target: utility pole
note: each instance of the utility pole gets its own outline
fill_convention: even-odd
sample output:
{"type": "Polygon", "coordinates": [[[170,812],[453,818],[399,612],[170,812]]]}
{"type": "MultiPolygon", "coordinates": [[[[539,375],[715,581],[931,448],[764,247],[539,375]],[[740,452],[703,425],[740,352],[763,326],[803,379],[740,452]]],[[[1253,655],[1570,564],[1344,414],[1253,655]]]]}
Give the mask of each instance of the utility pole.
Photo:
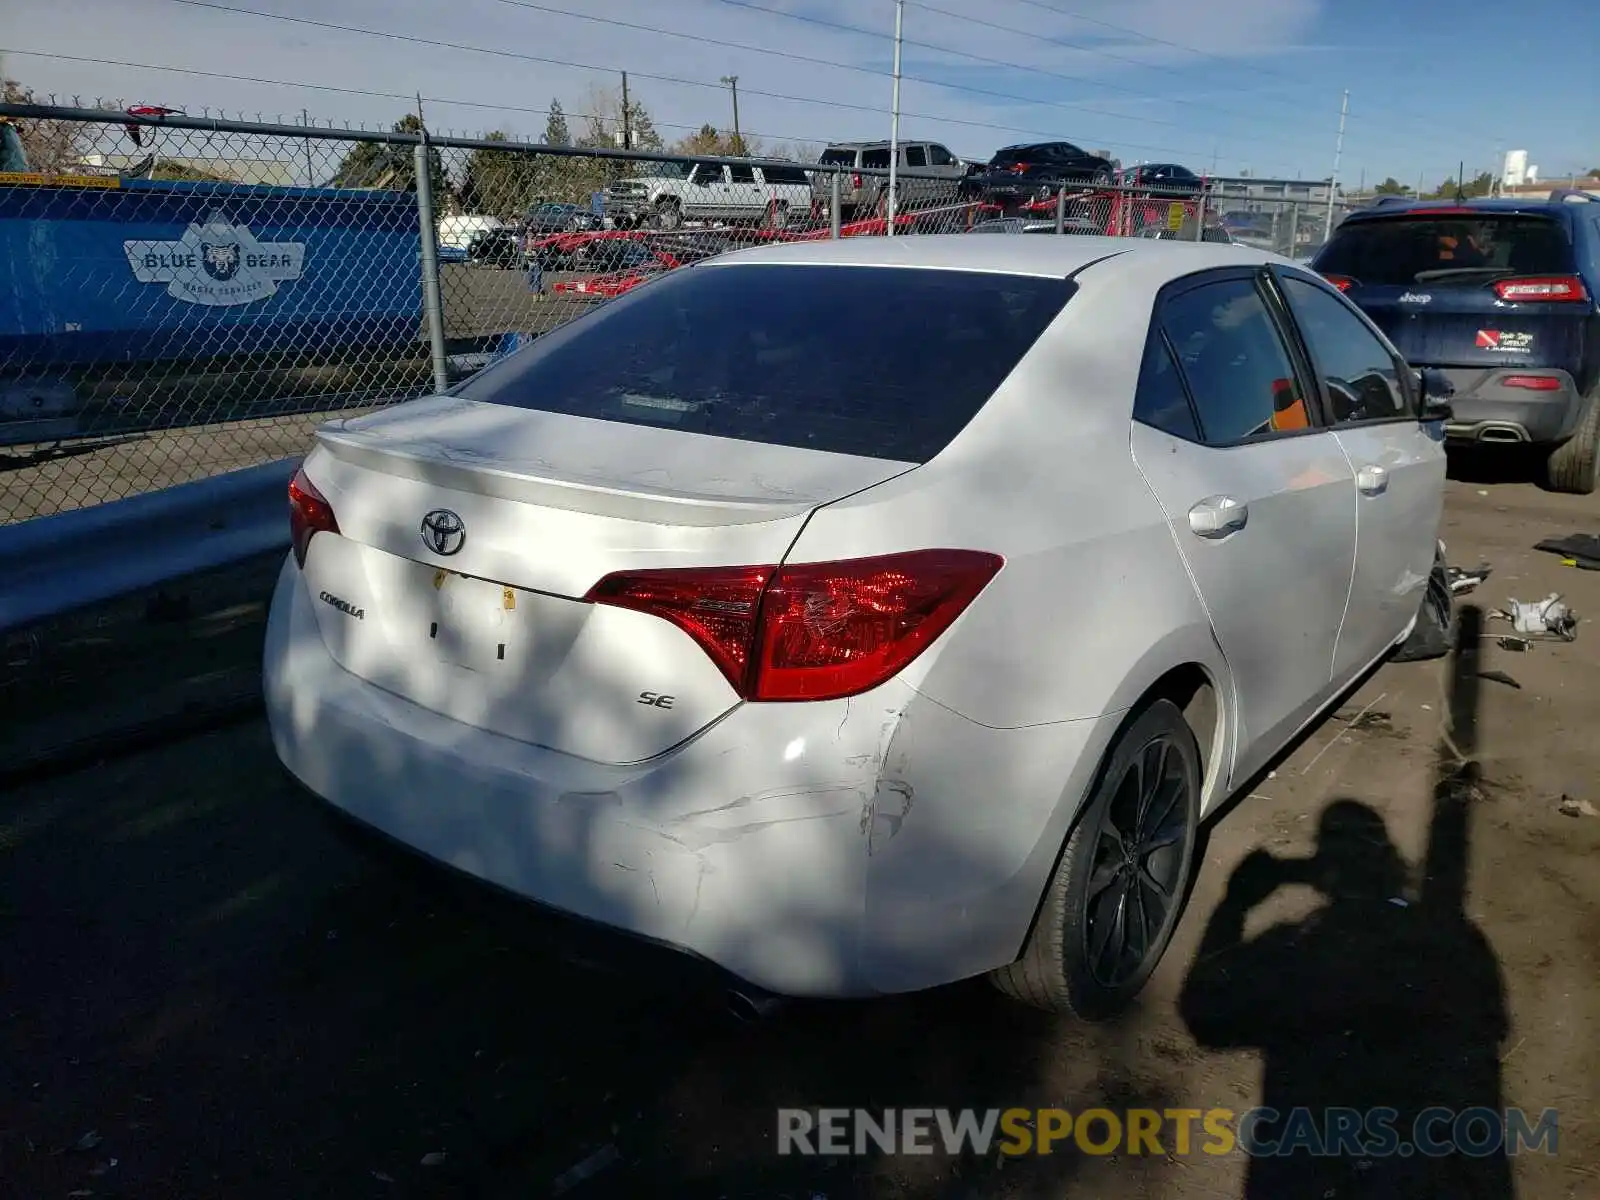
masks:
{"type": "Polygon", "coordinates": [[[1347,88],[1343,94],[1332,174],[1330,178],[1324,236],[1324,243],[1331,238],[1335,198],[1340,161],[1348,111],[1349,92],[1347,88]]]}
{"type": "Polygon", "coordinates": [[[896,0],[894,35],[893,65],[892,107],[887,215],[886,236],[894,237],[897,214],[897,199],[896,195],[901,91],[901,74],[904,0],[896,0]]]}
{"type": "Polygon", "coordinates": [[[633,143],[631,127],[631,109],[627,74],[624,70],[621,74],[622,100],[621,120],[623,139],[623,148],[630,151],[633,147],[633,143]]]}
{"type": "Polygon", "coordinates": [[[737,93],[738,75],[728,75],[721,77],[721,82],[730,87],[732,100],[733,130],[734,149],[742,155],[745,149],[740,130],[737,93]]]}
{"type": "MultiPolygon", "coordinates": [[[[312,151],[312,141],[308,136],[304,139],[305,145],[305,154],[307,166],[307,187],[316,187],[316,179],[312,151]]],[[[303,123],[309,130],[310,124],[308,109],[303,108],[302,113],[303,123]]]]}

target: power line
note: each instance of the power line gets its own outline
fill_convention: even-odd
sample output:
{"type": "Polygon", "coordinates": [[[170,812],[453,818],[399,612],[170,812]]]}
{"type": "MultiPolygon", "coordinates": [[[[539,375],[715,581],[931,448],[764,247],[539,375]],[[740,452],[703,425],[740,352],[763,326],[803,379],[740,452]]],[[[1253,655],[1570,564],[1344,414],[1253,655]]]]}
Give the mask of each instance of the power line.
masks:
{"type": "MultiPolygon", "coordinates": [[[[1145,41],[1217,61],[1234,70],[1241,70],[1260,75],[1280,79],[1303,88],[1304,80],[1296,76],[1254,64],[1241,63],[1237,58],[1232,58],[1185,44],[1157,37],[1138,30],[1118,25],[1040,0],[1016,0],[1016,2],[1056,15],[1090,24],[1145,41]]],[[[1419,119],[1429,124],[1435,132],[1445,125],[1428,118],[1419,119]]],[[[1364,119],[1379,120],[1392,120],[1399,114],[1364,119]]],[[[1453,134],[1461,132],[1456,126],[1450,126],[1453,134]]],[[[1480,133],[1473,136],[1485,136],[1480,133]]]]}
{"type": "MultiPolygon", "coordinates": [[[[890,78],[889,72],[802,54],[694,34],[546,6],[526,0],[495,0],[508,6],[625,29],[814,65],[818,65],[879,78],[890,78]]],[[[997,91],[902,73],[902,79],[948,90],[1015,102],[1086,112],[1112,119],[1133,121],[1177,128],[1181,123],[1154,118],[1132,116],[1074,102],[1045,100],[1035,97],[997,91]]],[[[1018,64],[968,55],[958,51],[945,51],[1015,70],[1028,70],[1018,64]]],[[[902,44],[934,49],[944,49],[903,39],[902,44]]],[[[835,27],[873,35],[873,31],[844,26],[835,27]]],[[[1057,76],[1075,82],[1088,82],[1069,76],[1057,76]]]]}
{"type": "MultiPolygon", "coordinates": [[[[1203,108],[1226,115],[1257,121],[1261,120],[1260,114],[1200,103],[1181,97],[1164,96],[1098,79],[1088,78],[976,54],[948,46],[903,37],[902,44],[990,65],[1123,93],[1133,97],[1192,108],[1203,108]]],[[[1056,44],[1071,49],[1141,66],[1146,64],[1086,47],[943,9],[917,0],[907,0],[918,8],[991,29],[1056,44]]],[[[881,39],[883,35],[878,31],[756,4],[748,0],[716,0],[725,5],[851,34],[881,39]]],[[[1117,119],[1180,127],[1183,123],[1095,109],[1091,110],[1117,119]]],[[[1283,137],[1272,137],[1263,140],[1289,144],[1283,137]]],[[[500,0],[515,5],[519,0],[500,0]]],[[[1183,74],[1173,69],[1172,74],[1183,74]]]]}
{"type": "MultiPolygon", "coordinates": [[[[168,0],[175,4],[341,32],[351,33],[435,48],[450,49],[539,64],[600,73],[610,76],[618,74],[621,68],[605,66],[424,37],[225,5],[205,0],[168,0]]],[[[901,116],[969,128],[1053,138],[1059,136],[1058,131],[972,120],[938,114],[903,112],[901,116]]],[[[746,88],[745,94],[775,100],[881,115],[881,109],[874,106],[746,88]]],[[[635,71],[630,68],[630,76],[676,86],[723,90],[720,83],[635,71]]],[[[1167,154],[1196,156],[1202,153],[1196,149],[1122,142],[1125,148],[1167,154]]],[[[1024,97],[1026,103],[1038,103],[1024,97]]],[[[1288,165],[1281,161],[1270,165],[1288,165]]]]}
{"type": "MultiPolygon", "coordinates": [[[[246,83],[382,99],[392,99],[414,104],[420,98],[415,93],[399,93],[210,71],[157,64],[27,50],[7,50],[8,54],[93,65],[145,70],[246,83]]],[[[480,109],[549,117],[553,110],[493,102],[424,95],[420,97],[426,104],[480,109]]],[[[814,137],[800,137],[753,131],[745,136],[777,142],[815,142],[828,140],[814,137]]],[[[703,126],[651,121],[655,128],[698,132],[703,126]]],[[[602,121],[616,119],[608,115],[561,111],[566,118],[602,121]]]]}

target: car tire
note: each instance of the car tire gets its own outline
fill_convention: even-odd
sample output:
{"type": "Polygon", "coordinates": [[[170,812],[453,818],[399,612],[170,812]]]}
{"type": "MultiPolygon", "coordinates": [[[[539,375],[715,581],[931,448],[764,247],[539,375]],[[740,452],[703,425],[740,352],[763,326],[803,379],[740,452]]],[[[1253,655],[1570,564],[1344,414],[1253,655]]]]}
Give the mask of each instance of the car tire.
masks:
{"type": "Polygon", "coordinates": [[[1436,555],[1417,620],[1410,634],[1390,658],[1395,662],[1429,661],[1446,657],[1453,647],[1454,625],[1453,593],[1451,589],[1447,566],[1440,555],[1436,555]]]}
{"type": "Polygon", "coordinates": [[[1151,702],[1117,735],[1058,860],[1021,958],[991,973],[991,981],[1005,994],[1032,1007],[1094,1021],[1109,1018],[1124,1010],[1142,989],[1167,947],[1184,908],[1200,819],[1201,758],[1197,740],[1176,704],[1164,699],[1151,702]],[[1132,946],[1126,915],[1137,910],[1144,935],[1141,946],[1132,946]],[[1152,906],[1161,911],[1152,934],[1147,925],[1152,906]],[[1104,957],[1115,941],[1121,943],[1109,968],[1104,957]],[[1124,853],[1131,835],[1146,848],[1124,853]],[[1155,790],[1143,786],[1153,771],[1155,790]]]}
{"type": "Polygon", "coordinates": [[[1584,401],[1585,410],[1572,437],[1551,452],[1545,461],[1544,482],[1548,490],[1566,494],[1589,495],[1597,489],[1597,456],[1600,452],[1600,388],[1596,388],[1584,401]]]}
{"type": "Polygon", "coordinates": [[[657,228],[670,231],[679,229],[682,224],[682,210],[676,201],[668,199],[659,202],[654,209],[654,223],[657,228]]]}

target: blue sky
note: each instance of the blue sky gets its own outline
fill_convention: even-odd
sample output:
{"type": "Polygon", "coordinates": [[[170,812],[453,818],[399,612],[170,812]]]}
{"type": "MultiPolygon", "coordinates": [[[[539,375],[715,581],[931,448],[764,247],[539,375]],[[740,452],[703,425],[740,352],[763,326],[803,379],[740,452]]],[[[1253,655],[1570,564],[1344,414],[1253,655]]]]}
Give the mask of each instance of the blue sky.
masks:
{"type": "MultiPolygon", "coordinates": [[[[1457,0],[928,0],[906,0],[901,136],[939,138],[964,157],[985,157],[1001,144],[1060,136],[1124,160],[1181,161],[1202,172],[1325,177],[1332,167],[1342,90],[1351,90],[1339,179],[1350,186],[1391,176],[1431,187],[1457,168],[1496,169],[1506,149],[1525,148],[1545,179],[1600,165],[1600,126],[1593,105],[1594,48],[1600,44],[1600,7],[1585,0],[1457,0]]],[[[497,128],[537,140],[552,96],[574,117],[602,108],[622,69],[669,141],[704,122],[728,126],[730,103],[721,76],[739,77],[741,127],[772,145],[889,136],[893,0],[203,0],[211,8],[175,0],[10,0],[4,70],[42,93],[245,113],[370,125],[391,123],[407,106],[399,97],[421,92],[431,126],[473,133],[497,128]],[[383,31],[399,38],[329,29],[328,24],[383,31]],[[142,65],[101,65],[53,55],[142,65]]]]}

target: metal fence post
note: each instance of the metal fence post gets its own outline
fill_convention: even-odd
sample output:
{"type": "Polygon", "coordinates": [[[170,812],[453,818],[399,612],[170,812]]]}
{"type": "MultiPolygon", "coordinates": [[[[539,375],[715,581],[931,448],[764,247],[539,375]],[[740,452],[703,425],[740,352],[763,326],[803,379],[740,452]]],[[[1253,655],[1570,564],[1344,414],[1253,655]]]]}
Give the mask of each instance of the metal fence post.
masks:
{"type": "Polygon", "coordinates": [[[1196,223],[1195,241],[1203,241],[1206,213],[1206,193],[1203,186],[1197,197],[1195,214],[1196,223]]]}
{"type": "Polygon", "coordinates": [[[1059,235],[1065,233],[1066,194],[1065,187],[1061,186],[1057,189],[1055,211],[1055,233],[1059,235]]]}
{"type": "Polygon", "coordinates": [[[424,314],[429,339],[435,390],[441,394],[449,389],[449,380],[445,341],[444,321],[440,291],[436,225],[431,189],[430,154],[425,132],[414,149],[414,160],[420,243],[424,314]]]}
{"type": "Polygon", "coordinates": [[[841,174],[837,170],[832,173],[830,181],[830,238],[835,239],[841,238],[841,213],[842,195],[841,174]]]}
{"type": "Polygon", "coordinates": [[[1298,247],[1300,220],[1300,207],[1298,202],[1291,202],[1289,243],[1286,256],[1291,258],[1296,257],[1296,251],[1298,247]]]}

